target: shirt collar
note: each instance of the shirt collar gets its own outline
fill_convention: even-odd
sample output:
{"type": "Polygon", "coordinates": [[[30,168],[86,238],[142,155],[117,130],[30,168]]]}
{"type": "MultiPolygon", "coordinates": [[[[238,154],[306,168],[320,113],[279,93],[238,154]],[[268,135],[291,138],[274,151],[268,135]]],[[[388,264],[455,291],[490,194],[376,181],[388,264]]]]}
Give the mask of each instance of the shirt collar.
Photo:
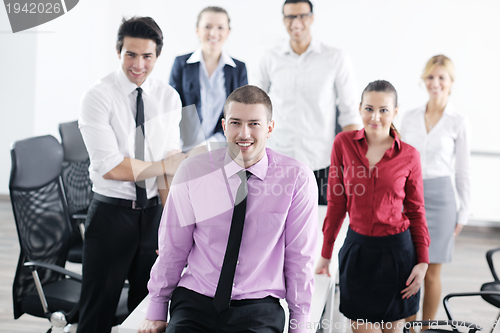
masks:
{"type": "MultiPolygon", "coordinates": [[[[399,137],[393,129],[391,127],[390,132],[390,134],[394,139],[391,149],[392,151],[396,145],[399,150],[401,147],[401,142],[399,137]]],[[[365,140],[366,142],[365,129],[363,128],[360,130],[359,130],[354,134],[353,139],[354,140],[358,141],[365,140]]]]}
{"type": "MultiPolygon", "coordinates": [[[[453,115],[456,111],[456,110],[453,104],[449,101],[448,101],[443,111],[443,114],[453,115]]],[[[425,104],[418,110],[423,114],[425,114],[427,108],[427,104],[425,104]]]]}
{"type": "MultiPolygon", "coordinates": [[[[312,38],[310,43],[307,49],[303,54],[308,54],[306,53],[312,52],[321,53],[321,50],[320,43],[313,38],[312,38]]],[[[287,40],[282,46],[281,52],[284,54],[295,54],[295,53],[292,48],[290,42],[290,40],[287,40]]]]}
{"type": "MultiPolygon", "coordinates": [[[[255,176],[261,180],[264,180],[266,176],[268,168],[268,163],[267,148],[263,158],[253,165],[246,170],[251,172],[255,176]]],[[[224,161],[225,161],[224,166],[227,178],[231,177],[240,171],[244,169],[244,168],[235,162],[229,154],[227,150],[226,151],[224,161]]]]}
{"type": "MultiPolygon", "coordinates": [[[[118,70],[117,75],[117,79],[119,84],[122,89],[122,90],[127,96],[137,89],[138,87],[137,85],[129,80],[125,74],[121,66],[118,70]]],[[[150,84],[148,79],[145,80],[140,87],[143,91],[144,92],[142,93],[147,95],[150,89],[150,84]]]]}
{"type": "MultiPolygon", "coordinates": [[[[233,60],[229,55],[228,53],[223,50],[222,50],[218,66],[223,67],[226,65],[228,65],[234,68],[236,67],[236,65],[233,60]]],[[[196,62],[204,63],[203,56],[203,54],[201,48],[198,48],[188,59],[186,62],[190,64],[193,63],[198,63],[196,62]]]]}
{"type": "Polygon", "coordinates": [[[447,115],[451,115],[455,113],[455,109],[452,103],[448,101],[448,102],[443,112],[444,113],[449,114],[447,115]]]}

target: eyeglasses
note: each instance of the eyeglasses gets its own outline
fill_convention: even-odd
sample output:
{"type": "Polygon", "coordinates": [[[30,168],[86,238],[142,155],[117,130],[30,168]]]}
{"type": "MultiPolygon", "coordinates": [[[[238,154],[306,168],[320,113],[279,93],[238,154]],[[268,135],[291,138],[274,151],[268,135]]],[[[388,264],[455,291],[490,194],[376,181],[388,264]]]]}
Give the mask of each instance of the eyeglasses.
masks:
{"type": "Polygon", "coordinates": [[[284,16],[284,20],[288,22],[289,23],[293,22],[296,19],[300,19],[298,20],[302,22],[304,21],[308,18],[311,17],[312,13],[313,12],[310,12],[306,14],[292,15],[288,15],[284,16]]]}

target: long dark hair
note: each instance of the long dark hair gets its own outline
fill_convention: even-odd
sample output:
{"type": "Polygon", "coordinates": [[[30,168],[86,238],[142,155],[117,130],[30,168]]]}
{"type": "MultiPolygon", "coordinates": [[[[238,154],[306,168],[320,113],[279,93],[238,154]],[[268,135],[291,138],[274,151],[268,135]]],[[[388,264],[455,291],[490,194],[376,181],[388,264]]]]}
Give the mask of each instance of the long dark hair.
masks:
{"type": "MultiPolygon", "coordinates": [[[[361,98],[361,102],[363,99],[363,97],[366,92],[382,92],[389,93],[393,94],[395,105],[396,108],[398,105],[398,101],[396,89],[394,87],[391,83],[385,80],[375,80],[377,81],[370,82],[363,91],[361,98]]],[[[399,139],[401,139],[401,137],[399,133],[393,123],[391,123],[391,129],[395,132],[399,139]]]]}

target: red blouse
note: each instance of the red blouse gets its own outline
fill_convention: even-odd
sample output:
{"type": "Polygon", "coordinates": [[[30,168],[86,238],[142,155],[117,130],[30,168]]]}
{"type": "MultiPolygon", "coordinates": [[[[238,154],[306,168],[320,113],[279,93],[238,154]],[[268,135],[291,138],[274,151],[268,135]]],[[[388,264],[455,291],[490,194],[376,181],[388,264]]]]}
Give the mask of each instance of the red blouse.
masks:
{"type": "Polygon", "coordinates": [[[391,148],[387,150],[381,160],[370,170],[369,162],[366,156],[368,148],[364,129],[358,131],[344,132],[338,134],[335,139],[331,156],[331,164],[329,173],[327,214],[323,226],[324,239],[322,253],[323,258],[331,258],[334,243],[347,212],[350,218],[350,228],[359,234],[376,237],[396,234],[404,231],[409,228],[416,251],[419,263],[429,263],[428,252],[430,241],[425,214],[420,157],[416,149],[400,140],[391,130],[391,134],[395,139],[391,148]]]}

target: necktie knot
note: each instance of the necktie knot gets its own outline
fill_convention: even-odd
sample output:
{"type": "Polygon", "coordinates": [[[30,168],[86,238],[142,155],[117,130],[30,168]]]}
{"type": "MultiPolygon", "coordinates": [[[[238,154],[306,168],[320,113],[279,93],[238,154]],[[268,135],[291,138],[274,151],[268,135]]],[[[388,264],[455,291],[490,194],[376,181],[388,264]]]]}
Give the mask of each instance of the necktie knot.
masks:
{"type": "Polygon", "coordinates": [[[248,194],[248,189],[247,182],[251,175],[252,175],[251,172],[244,170],[240,170],[237,174],[241,180],[241,183],[238,189],[235,200],[235,206],[239,205],[246,198],[248,194]]]}
{"type": "Polygon", "coordinates": [[[142,93],[143,89],[139,87],[137,88],[136,89],[137,93],[138,91],[138,95],[142,95],[142,93]]]}
{"type": "Polygon", "coordinates": [[[250,171],[244,170],[240,170],[237,174],[241,180],[243,182],[248,180],[252,174],[250,171]]]}

